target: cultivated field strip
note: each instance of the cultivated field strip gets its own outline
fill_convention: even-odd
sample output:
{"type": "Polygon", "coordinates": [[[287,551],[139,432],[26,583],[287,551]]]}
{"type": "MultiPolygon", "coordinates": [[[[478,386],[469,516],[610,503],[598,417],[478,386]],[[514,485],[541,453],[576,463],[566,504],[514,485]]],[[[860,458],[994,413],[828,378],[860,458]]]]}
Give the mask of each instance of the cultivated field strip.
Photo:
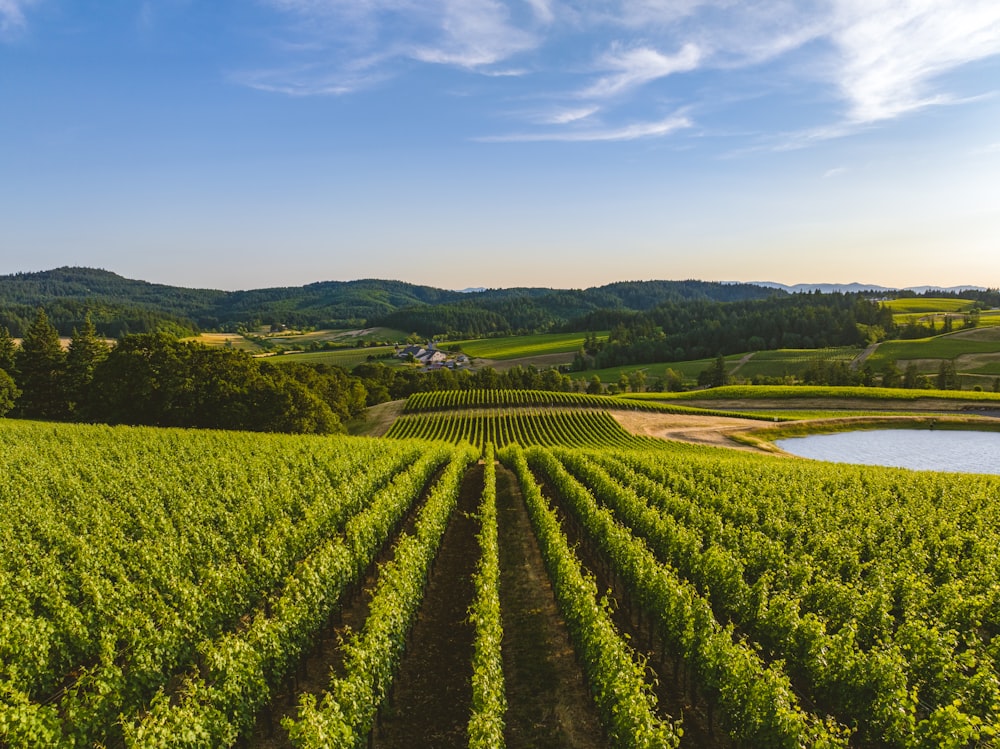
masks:
{"type": "MultiPolygon", "coordinates": [[[[428,452],[382,490],[367,496],[367,502],[347,523],[342,536],[334,536],[316,549],[294,572],[280,593],[275,594],[244,628],[199,646],[200,666],[186,676],[173,700],[161,691],[153,700],[150,709],[126,727],[126,744],[132,748],[176,746],[179,735],[194,745],[229,746],[253,727],[258,710],[268,703],[274,689],[295,669],[323,625],[331,618],[345,592],[358,584],[380,549],[393,535],[408,509],[412,506],[435,471],[450,458],[446,479],[463,469],[467,459],[441,450],[428,452]]],[[[441,491],[439,482],[433,491],[441,491]]]]}
{"type": "Polygon", "coordinates": [[[0,596],[4,602],[0,626],[0,741],[16,746],[70,746],[121,741],[120,714],[137,713],[178,674],[203,657],[200,649],[246,627],[247,617],[270,604],[273,591],[281,591],[317,550],[381,489],[415,462],[432,465],[448,458],[449,449],[428,450],[427,445],[347,439],[315,439],[229,433],[14,423],[0,425],[6,479],[0,486],[0,596]]]}
{"type": "Polygon", "coordinates": [[[474,579],[475,597],[469,615],[475,627],[475,633],[472,675],[472,714],[468,725],[469,749],[504,749],[504,722],[507,706],[501,647],[503,636],[503,629],[499,590],[500,578],[495,453],[493,443],[488,443],[483,451],[484,471],[484,486],[479,509],[481,528],[479,536],[480,558],[474,579]]]}
{"type": "Polygon", "coordinates": [[[405,650],[408,635],[422,600],[430,566],[458,499],[459,486],[466,467],[473,457],[471,452],[456,454],[432,491],[421,512],[412,534],[403,534],[395,544],[393,558],[380,569],[377,582],[363,630],[351,637],[344,647],[345,655],[344,673],[335,677],[321,699],[307,693],[301,699],[297,717],[284,723],[294,746],[321,749],[351,749],[363,745],[372,730],[379,707],[391,689],[392,681],[405,650]]]}
{"type": "Polygon", "coordinates": [[[528,464],[553,489],[562,508],[573,516],[585,537],[608,563],[615,576],[624,583],[627,600],[640,608],[644,616],[651,619],[660,639],[694,674],[698,688],[718,708],[726,728],[734,739],[749,746],[846,746],[847,729],[805,711],[795,699],[789,678],[778,664],[767,665],[753,649],[715,619],[707,602],[669,566],[661,565],[645,544],[596,502],[592,494],[566,471],[556,456],[540,447],[527,451],[528,464]]]}
{"type": "Polygon", "coordinates": [[[650,449],[663,443],[661,441],[628,433],[606,412],[570,409],[514,409],[485,411],[468,410],[464,411],[400,416],[386,434],[386,438],[440,440],[454,444],[469,443],[481,450],[485,444],[492,443],[501,448],[511,444],[580,447],[598,447],[628,449],[645,448],[650,449]]]}
{"type": "MultiPolygon", "coordinates": [[[[627,529],[664,570],[672,570],[702,601],[714,618],[748,640],[771,666],[784,671],[796,696],[818,718],[828,715],[852,732],[852,745],[894,747],[989,746],[998,734],[1000,700],[996,637],[1000,630],[998,571],[1000,482],[995,477],[911,472],[748,457],[700,455],[696,452],[618,453],[529,450],[532,466],[542,473],[575,515],[588,496],[604,507],[604,522],[627,529]]],[[[637,587],[629,590],[635,605],[648,607],[650,598],[637,587]]],[[[608,547],[604,550],[613,568],[626,562],[608,547]]],[[[729,730],[743,731],[754,722],[736,719],[729,730]]],[[[654,576],[643,572],[638,581],[647,586],[654,576]]],[[[653,602],[655,613],[669,610],[662,602],[653,602]]]]}
{"type": "Polygon", "coordinates": [[[298,712],[285,723],[291,740],[300,747],[363,747],[397,673],[434,559],[471,460],[483,456],[483,488],[462,489],[463,503],[478,497],[479,533],[471,599],[471,714],[459,711],[471,747],[503,747],[505,712],[494,452],[516,473],[553,589],[610,743],[613,747],[684,746],[690,734],[658,703],[651,666],[673,677],[672,701],[709,708],[707,723],[725,729],[724,747],[990,748],[1000,739],[1000,477],[844,466],[667,444],[626,434],[605,412],[548,407],[406,415],[397,422],[421,440],[299,437],[0,421],[0,517],[0,746],[224,747],[246,741],[263,713],[382,553],[366,622],[344,640],[342,665],[319,697],[301,693],[298,712]],[[602,601],[580,558],[612,588],[613,602],[602,601]],[[649,664],[628,642],[648,643],[649,664]]]}
{"type": "MultiPolygon", "coordinates": [[[[524,408],[535,409],[552,407],[565,409],[578,407],[605,410],[627,410],[666,413],[747,418],[755,418],[753,414],[699,408],[655,402],[650,399],[656,396],[649,393],[641,394],[645,399],[633,399],[628,396],[617,397],[573,392],[507,389],[469,389],[465,390],[433,391],[415,393],[409,396],[404,406],[404,414],[410,414],[471,409],[501,409],[505,410],[524,408]]],[[[774,417],[762,417],[771,422],[774,417]]]]}
{"type": "Polygon", "coordinates": [[[614,626],[607,605],[598,598],[597,588],[592,578],[585,575],[561,528],[556,513],[548,506],[521,450],[512,445],[501,458],[517,475],[554,592],[578,656],[581,660],[604,726],[612,746],[657,749],[679,746],[682,732],[679,722],[661,714],[650,683],[646,666],[614,626]]]}

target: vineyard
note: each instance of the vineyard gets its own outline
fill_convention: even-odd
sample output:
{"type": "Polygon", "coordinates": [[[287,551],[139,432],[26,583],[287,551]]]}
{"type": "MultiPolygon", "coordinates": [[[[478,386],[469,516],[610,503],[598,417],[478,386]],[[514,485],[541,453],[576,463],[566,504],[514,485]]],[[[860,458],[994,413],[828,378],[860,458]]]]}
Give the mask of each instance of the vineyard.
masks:
{"type": "MultiPolygon", "coordinates": [[[[589,409],[646,411],[665,413],[754,418],[754,414],[749,414],[660,403],[628,397],[613,397],[571,392],[536,390],[499,389],[494,390],[473,389],[463,390],[418,392],[408,397],[404,406],[404,413],[408,414],[471,409],[505,409],[555,407],[560,408],[580,407],[589,409]]],[[[769,422],[774,417],[766,417],[769,422]]]]}
{"type": "Polygon", "coordinates": [[[508,727],[523,724],[525,675],[510,667],[510,649],[519,645],[507,624],[529,613],[503,607],[504,548],[513,511],[523,514],[540,566],[526,578],[550,591],[553,609],[568,637],[598,732],[591,747],[990,747],[1000,739],[1000,478],[825,464],[670,443],[628,434],[606,413],[531,399],[505,409],[472,395],[464,411],[438,411],[450,394],[423,394],[382,440],[0,422],[5,472],[0,497],[0,745],[70,747],[392,747],[390,721],[407,707],[398,676],[427,643],[412,634],[427,617],[429,591],[457,589],[448,530],[460,516],[474,525],[460,609],[470,644],[456,648],[460,669],[435,676],[439,686],[465,694],[449,747],[537,746],[508,727]],[[337,654],[318,688],[306,686],[302,665],[325,648],[337,654]],[[274,707],[280,694],[290,694],[287,712],[274,707]]]}
{"type": "Polygon", "coordinates": [[[385,436],[390,438],[439,440],[455,444],[466,442],[481,450],[488,442],[501,447],[511,444],[579,447],[584,446],[597,446],[611,448],[651,448],[661,444],[657,440],[633,435],[626,431],[607,413],[600,411],[512,409],[506,411],[496,410],[485,412],[469,410],[452,413],[439,413],[416,415],[405,415],[398,418],[385,436]]]}

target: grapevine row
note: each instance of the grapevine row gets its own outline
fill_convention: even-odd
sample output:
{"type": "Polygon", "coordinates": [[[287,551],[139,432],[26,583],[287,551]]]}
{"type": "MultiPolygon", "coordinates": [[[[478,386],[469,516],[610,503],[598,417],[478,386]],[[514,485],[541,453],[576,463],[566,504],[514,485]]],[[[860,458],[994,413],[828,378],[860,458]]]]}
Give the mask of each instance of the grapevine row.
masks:
{"type": "MultiPolygon", "coordinates": [[[[905,547],[885,534],[884,552],[869,557],[869,570],[851,570],[853,545],[866,534],[859,523],[888,521],[878,515],[855,515],[846,534],[842,518],[856,501],[879,502],[879,513],[894,514],[871,479],[890,477],[886,470],[857,471],[867,481],[866,494],[843,495],[844,487],[856,492],[852,470],[808,465],[804,477],[825,482],[822,488],[802,482],[796,465],[771,465],[768,477],[751,470],[761,462],[732,461],[742,475],[726,471],[728,460],[706,464],[705,476],[688,461],[667,466],[663,456],[631,454],[592,457],[656,508],[660,519],[626,521],[645,528],[643,534],[711,597],[718,614],[733,618],[768,651],[782,658],[815,700],[843,719],[856,721],[860,740],[890,746],[941,746],[941,735],[987,737],[997,732],[1000,686],[990,633],[996,626],[997,594],[975,595],[975,574],[945,585],[950,603],[921,568],[929,558],[914,554],[941,529],[917,530],[905,547]],[[624,465],[645,469],[691,497],[684,499],[624,465]],[[782,512],[794,512],[794,524],[781,522],[782,512]],[[807,520],[799,510],[817,515],[807,520]],[[772,539],[758,529],[771,529],[772,539]],[[726,508],[722,516],[712,506],[726,508]]],[[[936,483],[955,481],[954,477],[899,472],[885,488],[919,504],[936,483]]],[[[914,509],[907,507],[906,516],[880,532],[894,534],[914,524],[914,509]]],[[[983,478],[961,477],[966,492],[983,478]]],[[[934,564],[957,559],[953,550],[935,559],[934,564]]],[[[973,570],[996,554],[995,548],[978,559],[973,570]]],[[[588,471],[587,485],[599,485],[601,478],[588,471]]],[[[932,523],[948,522],[931,511],[932,523]]]]}
{"type": "Polygon", "coordinates": [[[480,518],[481,528],[479,536],[481,555],[474,581],[476,594],[469,613],[475,628],[472,683],[472,714],[468,726],[470,749],[504,749],[504,718],[507,707],[501,650],[503,631],[499,593],[500,571],[497,520],[495,455],[493,443],[488,443],[484,450],[484,486],[480,506],[480,518]]]}
{"type": "MultiPolygon", "coordinates": [[[[646,544],[659,562],[670,565],[710,602],[716,619],[733,622],[746,634],[785,662],[788,673],[810,687],[809,697],[844,723],[858,722],[860,736],[867,741],[875,739],[897,746],[913,731],[914,704],[908,692],[901,653],[890,645],[868,653],[861,651],[850,629],[829,635],[825,621],[813,615],[801,616],[797,598],[763,585],[753,587],[744,580],[744,563],[740,558],[717,544],[705,545],[697,533],[676,523],[674,517],[661,515],[629,488],[621,485],[602,468],[580,455],[561,451],[555,454],[564,467],[614,514],[615,518],[646,544]]],[[[643,483],[643,497],[656,498],[657,486],[643,483]]]]}
{"type": "Polygon", "coordinates": [[[520,449],[514,445],[501,453],[501,458],[517,475],[542,554],[560,609],[580,658],[605,727],[614,747],[644,748],[678,747],[682,732],[679,721],[671,722],[658,715],[657,701],[646,678],[646,665],[628,645],[613,625],[606,602],[597,600],[597,588],[592,578],[585,576],[562,531],[554,511],[548,507],[520,449]]]}
{"type": "MultiPolygon", "coordinates": [[[[331,538],[299,567],[284,587],[282,594],[259,611],[247,628],[201,646],[202,668],[188,675],[173,702],[165,692],[159,693],[144,716],[125,727],[128,747],[197,746],[230,746],[252,726],[258,710],[272,698],[272,690],[294,668],[347,589],[357,584],[379,551],[439,466],[450,457],[446,449],[430,452],[370,499],[366,507],[348,521],[342,537],[331,538]]],[[[452,465],[463,461],[452,457],[452,465]]]]}
{"type": "Polygon", "coordinates": [[[137,711],[170,677],[193,659],[197,642],[218,636],[261,601],[323,537],[335,531],[363,500],[359,493],[380,486],[418,454],[416,445],[388,448],[377,443],[243,435],[16,424],[3,426],[0,441],[17,440],[5,457],[29,450],[32,455],[12,464],[0,500],[10,536],[0,546],[0,588],[4,602],[0,644],[0,707],[0,740],[17,735],[27,744],[84,745],[116,739],[118,714],[137,711]],[[299,459],[276,471],[272,462],[254,461],[254,444],[266,455],[280,450],[297,455],[305,445],[327,464],[299,459]],[[71,466],[63,459],[67,450],[82,458],[71,466]]]}
{"type": "Polygon", "coordinates": [[[671,568],[660,563],[644,544],[596,502],[588,490],[571,476],[552,453],[534,447],[527,454],[529,466],[544,476],[582,527],[584,535],[597,547],[641,607],[655,622],[660,636],[696,673],[701,687],[720,707],[732,737],[756,747],[847,746],[846,729],[827,720],[822,720],[804,711],[795,698],[788,678],[778,664],[765,665],[754,650],[735,638],[731,627],[722,627],[715,618],[709,604],[671,568]]]}
{"type": "Polygon", "coordinates": [[[472,411],[449,414],[440,413],[402,416],[395,421],[385,436],[390,438],[440,440],[456,444],[467,442],[480,449],[489,441],[501,447],[511,444],[528,445],[559,445],[575,447],[594,446],[621,448],[649,448],[660,443],[653,439],[633,435],[627,432],[606,412],[554,410],[513,410],[482,413],[472,411]]]}
{"type": "Polygon", "coordinates": [[[457,503],[461,478],[473,455],[470,451],[456,455],[434,487],[418,518],[412,535],[405,535],[395,544],[393,560],[382,566],[363,630],[345,644],[344,675],[333,680],[320,700],[310,694],[301,696],[297,718],[283,721],[293,744],[298,747],[314,747],[318,749],[359,748],[365,745],[380,705],[388,692],[405,648],[407,637],[422,601],[428,574],[450,516],[457,503]]]}
{"type": "MultiPolygon", "coordinates": [[[[641,411],[666,413],[757,418],[752,414],[668,404],[651,401],[574,392],[508,389],[470,389],[466,390],[428,391],[415,393],[409,396],[404,407],[404,413],[410,414],[427,412],[484,408],[503,408],[576,407],[641,411]]],[[[773,415],[759,418],[773,422],[773,415]]]]}

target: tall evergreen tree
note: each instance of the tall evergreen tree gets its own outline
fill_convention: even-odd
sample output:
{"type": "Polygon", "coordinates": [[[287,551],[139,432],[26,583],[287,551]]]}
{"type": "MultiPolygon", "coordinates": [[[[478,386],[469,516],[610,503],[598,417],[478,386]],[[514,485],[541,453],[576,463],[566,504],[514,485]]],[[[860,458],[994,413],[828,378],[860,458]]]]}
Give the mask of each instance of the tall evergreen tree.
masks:
{"type": "Polygon", "coordinates": [[[0,417],[4,416],[13,408],[20,393],[12,377],[4,370],[0,368],[0,417]]]}
{"type": "Polygon", "coordinates": [[[66,394],[70,411],[75,417],[85,414],[89,391],[97,366],[108,356],[109,348],[103,338],[99,337],[88,312],[85,317],[81,330],[74,329],[66,356],[66,394]]]}
{"type": "Polygon", "coordinates": [[[12,376],[15,371],[15,357],[17,348],[13,340],[7,327],[0,326],[0,369],[12,376]]]}
{"type": "Polygon", "coordinates": [[[65,418],[68,414],[68,406],[65,391],[65,358],[56,329],[50,322],[44,310],[40,308],[34,321],[25,333],[15,359],[17,377],[16,381],[22,392],[19,404],[21,415],[30,418],[53,419],[65,418]]]}

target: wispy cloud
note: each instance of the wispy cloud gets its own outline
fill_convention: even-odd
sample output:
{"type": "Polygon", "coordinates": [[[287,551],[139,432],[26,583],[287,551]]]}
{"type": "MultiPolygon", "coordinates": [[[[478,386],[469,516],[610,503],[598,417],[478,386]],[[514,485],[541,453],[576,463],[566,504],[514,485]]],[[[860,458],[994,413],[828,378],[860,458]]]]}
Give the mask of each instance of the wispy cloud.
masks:
{"type": "Polygon", "coordinates": [[[543,124],[549,124],[562,125],[580,121],[590,117],[600,111],[600,108],[595,106],[586,106],[581,108],[563,109],[542,114],[537,117],[537,121],[543,124]]]}
{"type": "MultiPolygon", "coordinates": [[[[757,133],[790,149],[852,134],[929,107],[970,101],[970,93],[949,89],[947,74],[973,62],[1000,54],[1000,4],[995,0],[765,0],[742,4],[727,0],[462,0],[262,0],[286,20],[278,25],[275,66],[233,76],[247,86],[294,95],[350,93],[404,75],[417,76],[421,65],[445,66],[481,76],[484,84],[477,92],[499,113],[498,101],[542,101],[534,110],[520,108],[525,122],[563,127],[565,139],[584,139],[579,124],[597,111],[621,122],[625,110],[636,125],[592,131],[593,139],[623,140],[658,121],[654,112],[667,100],[724,119],[728,110],[756,96],[784,96],[808,124],[795,133],[757,133]],[[685,85],[684,74],[697,74],[706,86],[685,85]]],[[[0,0],[0,19],[22,19],[21,9],[29,0],[0,0]]],[[[537,139],[533,134],[510,139],[537,139]]]]}
{"type": "Polygon", "coordinates": [[[674,115],[658,121],[634,123],[616,127],[513,134],[481,137],[475,139],[482,142],[564,142],[627,141],[664,136],[682,129],[691,127],[693,123],[686,116],[674,115]]]}
{"type": "Polygon", "coordinates": [[[835,178],[841,176],[849,170],[845,167],[836,167],[828,170],[822,175],[823,179],[830,179],[835,178]]]}
{"type": "Polygon", "coordinates": [[[862,0],[841,0],[837,5],[831,39],[839,51],[839,59],[834,71],[835,81],[848,104],[847,118],[852,122],[865,123],[890,119],[920,109],[953,101],[953,94],[933,86],[936,77],[970,62],[1000,54],[1000,5],[994,0],[906,0],[876,4],[862,0]]]}
{"type": "Polygon", "coordinates": [[[433,20],[437,24],[439,32],[429,43],[416,45],[411,53],[414,58],[426,62],[453,65],[465,68],[473,68],[490,65],[507,59],[516,54],[536,47],[540,43],[535,35],[512,24],[507,6],[498,0],[445,0],[440,6],[433,20]]]}
{"type": "Polygon", "coordinates": [[[17,29],[24,27],[26,23],[25,10],[38,0],[0,0],[0,35],[10,33],[17,29]]]}
{"type": "Polygon", "coordinates": [[[654,49],[647,47],[628,49],[615,48],[600,60],[599,67],[612,72],[599,79],[580,94],[583,98],[602,98],[619,94],[645,84],[678,72],[688,71],[697,67],[702,55],[695,44],[686,44],[676,55],[664,55],[654,49]]]}

